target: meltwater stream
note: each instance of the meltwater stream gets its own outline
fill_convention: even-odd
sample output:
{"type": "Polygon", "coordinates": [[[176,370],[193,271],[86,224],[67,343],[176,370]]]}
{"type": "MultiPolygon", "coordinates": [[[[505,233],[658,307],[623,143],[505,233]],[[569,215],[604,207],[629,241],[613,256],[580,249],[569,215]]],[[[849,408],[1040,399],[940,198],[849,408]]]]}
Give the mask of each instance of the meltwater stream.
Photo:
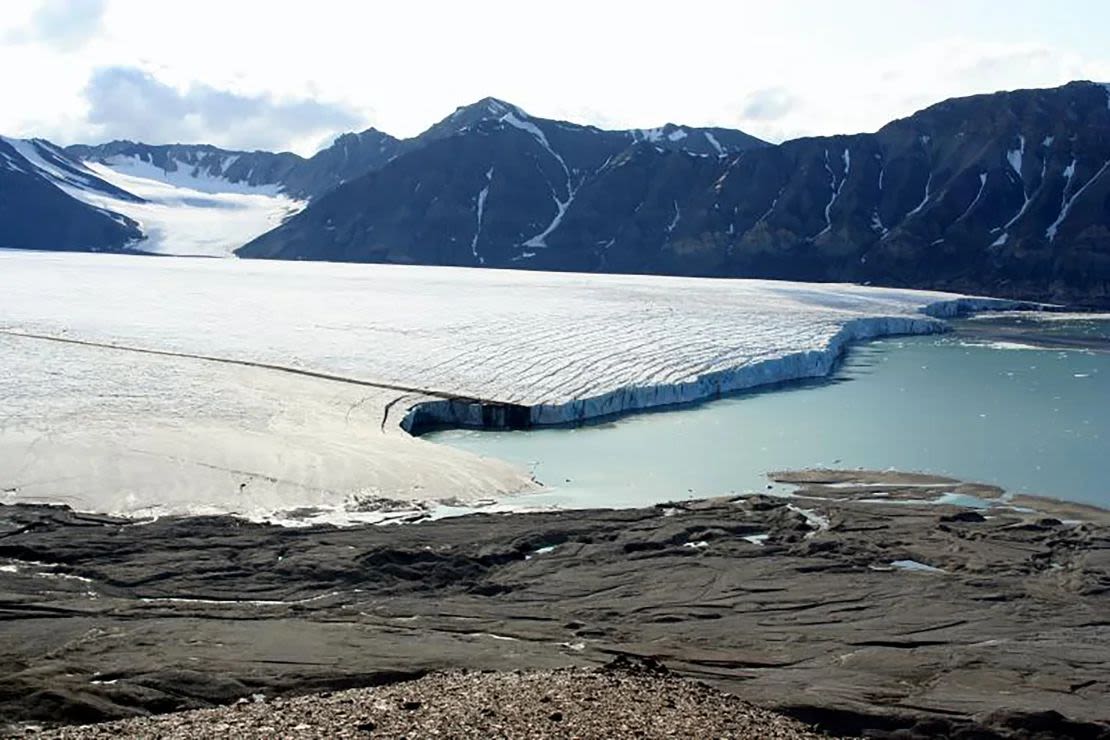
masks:
{"type": "Polygon", "coordinates": [[[648,505],[662,501],[767,489],[766,471],[816,467],[892,469],[943,474],[970,481],[998,484],[1013,493],[1031,493],[1110,507],[1110,321],[1106,316],[1078,319],[1052,315],[987,317],[958,323],[954,332],[943,335],[891,338],[854,347],[831,379],[795,383],[684,408],[634,415],[603,423],[513,432],[454,430],[432,433],[428,438],[527,467],[547,488],[546,492],[516,499],[514,503],[576,507],[648,505]]]}

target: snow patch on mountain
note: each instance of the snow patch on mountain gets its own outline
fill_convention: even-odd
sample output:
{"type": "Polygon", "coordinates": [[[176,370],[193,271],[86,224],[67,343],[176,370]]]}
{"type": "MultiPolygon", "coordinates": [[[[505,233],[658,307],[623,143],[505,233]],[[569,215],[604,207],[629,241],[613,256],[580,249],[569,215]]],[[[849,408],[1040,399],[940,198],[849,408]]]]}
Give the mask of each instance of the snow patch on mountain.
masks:
{"type": "Polygon", "coordinates": [[[558,228],[567,210],[573,201],[576,193],[570,170],[562,156],[553,149],[543,131],[536,125],[530,121],[521,119],[511,111],[502,116],[500,120],[531,135],[560,165],[566,177],[566,198],[561,198],[553,183],[551,187],[553,200],[556,206],[556,213],[549,225],[541,232],[523,242],[523,246],[533,248],[546,248],[546,238],[558,228]]]}
{"type": "Polygon", "coordinates": [[[926,180],[923,199],[918,205],[906,214],[905,219],[915,215],[923,210],[930,200],[931,196],[931,189],[933,176],[931,170],[926,180]]]}
{"type": "Polygon", "coordinates": [[[25,172],[27,171],[6,153],[0,151],[0,157],[3,161],[4,169],[21,172],[25,172]]]}
{"type": "MultiPolygon", "coordinates": [[[[150,180],[163,183],[172,187],[209,194],[230,194],[257,195],[275,197],[281,194],[281,186],[276,184],[266,185],[251,185],[245,182],[232,182],[221,175],[212,173],[186,161],[171,160],[175,168],[163,168],[141,158],[132,156],[114,156],[95,163],[105,166],[114,172],[132,179],[150,180]]],[[[238,154],[226,156],[220,166],[220,172],[226,172],[239,158],[238,154]]]]}
{"type": "Polygon", "coordinates": [[[889,229],[886,228],[882,220],[877,208],[872,212],[871,225],[872,230],[884,237],[889,233],[889,229]]]}
{"type": "Polygon", "coordinates": [[[824,153],[824,166],[830,177],[831,197],[824,210],[826,225],[814,238],[820,237],[831,230],[831,210],[839,197],[849,175],[851,166],[850,150],[845,148],[842,154],[843,174],[838,183],[837,178],[830,165],[828,149],[824,153]]]}
{"type": "Polygon", "coordinates": [[[985,189],[988,178],[988,173],[984,172],[979,174],[980,186],[974,198],[962,214],[956,219],[956,224],[968,216],[979,202],[985,189]]]}
{"type": "Polygon", "coordinates": [[[476,200],[476,218],[477,222],[476,229],[471,245],[473,255],[479,264],[484,264],[486,260],[478,253],[478,243],[481,233],[484,210],[495,167],[491,166],[486,174],[486,184],[479,193],[476,200]]]}
{"type": "Polygon", "coordinates": [[[725,156],[726,154],[725,150],[713,134],[708,131],[703,132],[706,139],[719,155],[717,156],[725,156]]]}
{"type": "Polygon", "coordinates": [[[672,219],[666,229],[666,232],[668,236],[672,234],[674,230],[677,226],[681,218],[681,210],[676,199],[673,204],[674,210],[674,214],[672,219]]]}
{"type": "Polygon", "coordinates": [[[1067,181],[1064,191],[1061,209],[1056,219],[1046,230],[1046,236],[1050,242],[1054,241],[1060,227],[1067,217],[1074,203],[1086,190],[1089,186],[1100,178],[1110,166],[1110,161],[1106,162],[1087,182],[1069,197],[1068,194],[1073,181],[1077,161],[1074,158],[1064,172],[1067,181]]]}
{"type": "Polygon", "coordinates": [[[1025,136],[1019,136],[1019,147],[1008,151],[1006,157],[1011,167],[1021,180],[1022,174],[1023,158],[1025,149],[1025,136]]]}

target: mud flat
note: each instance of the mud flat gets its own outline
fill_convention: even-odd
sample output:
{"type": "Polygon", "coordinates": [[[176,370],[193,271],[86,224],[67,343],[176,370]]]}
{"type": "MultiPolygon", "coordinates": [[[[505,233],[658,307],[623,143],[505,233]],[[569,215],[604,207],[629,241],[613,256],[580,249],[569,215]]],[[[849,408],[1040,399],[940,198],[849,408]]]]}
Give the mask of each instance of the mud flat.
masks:
{"type": "Polygon", "coordinates": [[[219,705],[254,696],[277,697],[394,683],[444,669],[545,670],[603,665],[616,656],[650,656],[681,676],[703,680],[757,705],[840,734],[902,732],[922,736],[976,729],[991,737],[1022,737],[1037,729],[1058,737],[1099,737],[1110,731],[1110,642],[1106,638],[1110,605],[1110,526],[1099,510],[1047,513],[997,497],[997,489],[926,476],[821,471],[790,476],[799,489],[793,497],[756,496],[686,502],[639,509],[476,515],[396,526],[282,528],[224,517],[168,518],[142,523],[35,505],[0,508],[0,716],[12,729],[50,722],[82,723],[219,705]],[[945,503],[971,494],[975,507],[945,503]]]}

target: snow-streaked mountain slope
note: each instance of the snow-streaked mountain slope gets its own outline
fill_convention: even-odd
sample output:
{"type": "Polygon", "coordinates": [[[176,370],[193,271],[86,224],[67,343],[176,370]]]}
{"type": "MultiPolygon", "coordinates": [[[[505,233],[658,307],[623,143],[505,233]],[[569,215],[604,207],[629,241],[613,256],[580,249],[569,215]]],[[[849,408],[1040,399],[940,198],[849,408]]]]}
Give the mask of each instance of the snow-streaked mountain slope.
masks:
{"type": "Polygon", "coordinates": [[[133,197],[100,180],[78,163],[68,161],[54,149],[43,147],[41,155],[34,143],[0,138],[0,248],[97,251],[121,251],[141,237],[138,225],[120,214],[101,210],[73,197],[56,183],[60,180],[69,183],[70,188],[83,192],[111,193],[115,197],[133,197]],[[29,153],[38,165],[24,155],[29,153]]]}
{"type": "Polygon", "coordinates": [[[39,175],[61,188],[73,197],[83,200],[95,193],[113,199],[137,202],[140,198],[117,187],[99,177],[81,162],[70,157],[62,149],[43,139],[17,139],[0,137],[2,141],[12,148],[18,156],[8,158],[11,167],[39,175]]]}
{"type": "Polygon", "coordinates": [[[956,295],[835,285],[317,263],[158,259],[129,256],[0,252],[0,361],[7,370],[4,419],[0,424],[0,476],[11,500],[63,500],[85,508],[129,512],[240,511],[254,516],[304,504],[352,513],[360,497],[468,499],[530,488],[527,473],[411,438],[399,426],[411,408],[453,413],[478,408],[450,398],[459,396],[527,407],[533,422],[558,422],[700,398],[753,385],[827,373],[846,340],[890,332],[925,332],[941,326],[920,309],[952,310],[956,295]]]}
{"type": "Polygon", "coordinates": [[[277,184],[254,185],[188,166],[161,167],[137,157],[119,155],[99,161],[79,161],[63,150],[43,140],[3,139],[19,156],[11,158],[19,169],[37,174],[70,196],[124,223],[129,219],[137,223],[144,236],[125,245],[130,250],[152,253],[197,256],[225,256],[246,241],[279,225],[283,219],[303,208],[304,202],[282,195],[277,184]]]}
{"type": "Polygon", "coordinates": [[[236,252],[245,257],[727,277],[758,277],[919,287],[1101,306],[1110,304],[1110,117],[1105,86],[1076,81],[1057,88],[994,93],[944,101],[867,134],[801,138],[779,144],[746,146],[743,133],[673,126],[627,132],[610,132],[536,118],[497,100],[464,108],[435,128],[445,135],[317,198],[304,211],[236,252]]]}

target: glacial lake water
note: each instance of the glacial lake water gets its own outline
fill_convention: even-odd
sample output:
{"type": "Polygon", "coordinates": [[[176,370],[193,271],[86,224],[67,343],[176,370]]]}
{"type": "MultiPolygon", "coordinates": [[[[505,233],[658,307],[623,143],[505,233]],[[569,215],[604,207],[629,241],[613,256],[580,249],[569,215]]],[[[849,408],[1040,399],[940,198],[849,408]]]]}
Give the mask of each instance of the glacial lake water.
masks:
{"type": "Polygon", "coordinates": [[[886,469],[927,472],[1001,486],[1011,493],[1030,493],[1110,507],[1110,318],[1103,314],[1093,318],[998,316],[956,322],[954,332],[941,335],[888,338],[852,347],[834,375],[824,380],[790,383],[681,408],[637,414],[582,426],[509,432],[449,430],[426,435],[431,440],[511,462],[529,470],[546,486],[545,492],[514,498],[515,505],[582,507],[647,505],[669,500],[766,490],[768,471],[821,467],[886,469]]]}

